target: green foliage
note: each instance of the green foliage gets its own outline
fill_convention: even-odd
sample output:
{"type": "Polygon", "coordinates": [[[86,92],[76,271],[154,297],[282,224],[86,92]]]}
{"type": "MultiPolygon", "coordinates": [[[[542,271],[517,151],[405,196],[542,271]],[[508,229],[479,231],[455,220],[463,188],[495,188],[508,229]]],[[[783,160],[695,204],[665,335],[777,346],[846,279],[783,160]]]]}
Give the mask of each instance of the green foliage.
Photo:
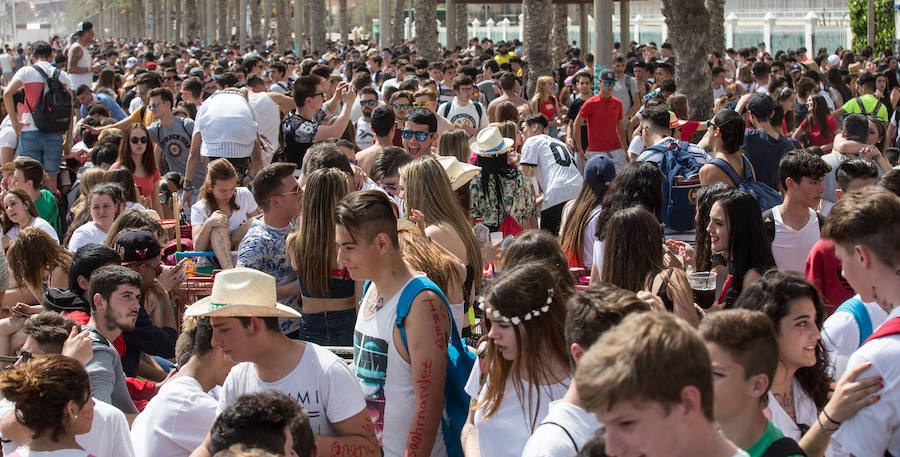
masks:
{"type": "MultiPolygon", "coordinates": [[[[875,44],[874,49],[876,54],[883,49],[892,49],[895,32],[894,11],[893,6],[894,0],[875,0],[875,44]]],[[[848,4],[851,23],[851,30],[853,34],[852,46],[855,51],[859,51],[867,45],[867,16],[868,0],[849,0],[848,4]]]]}

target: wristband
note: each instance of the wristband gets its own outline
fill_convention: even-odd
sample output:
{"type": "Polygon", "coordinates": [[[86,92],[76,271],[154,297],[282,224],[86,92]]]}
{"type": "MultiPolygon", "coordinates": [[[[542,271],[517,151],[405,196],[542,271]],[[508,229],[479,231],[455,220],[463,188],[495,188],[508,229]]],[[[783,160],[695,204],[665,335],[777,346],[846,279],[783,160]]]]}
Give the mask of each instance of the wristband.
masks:
{"type": "Polygon", "coordinates": [[[193,184],[192,180],[188,179],[185,179],[183,182],[183,187],[186,188],[193,188],[193,184]]]}
{"type": "MultiPolygon", "coordinates": [[[[820,427],[825,434],[829,437],[835,432],[837,431],[839,427],[837,427],[833,429],[829,429],[825,427],[821,420],[821,415],[817,415],[817,421],[820,427]]],[[[827,413],[826,416],[827,418],[827,413]]]]}
{"type": "Polygon", "coordinates": [[[828,421],[838,426],[842,425],[841,424],[841,422],[836,421],[830,417],[823,407],[822,413],[825,415],[825,416],[828,421]]]}

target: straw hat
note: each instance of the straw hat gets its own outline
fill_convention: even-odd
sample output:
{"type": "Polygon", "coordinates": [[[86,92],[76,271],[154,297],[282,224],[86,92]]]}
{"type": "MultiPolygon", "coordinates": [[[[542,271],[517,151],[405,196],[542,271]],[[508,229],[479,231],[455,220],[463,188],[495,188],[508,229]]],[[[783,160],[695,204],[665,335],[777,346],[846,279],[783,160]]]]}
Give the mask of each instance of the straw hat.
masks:
{"type": "Polygon", "coordinates": [[[479,132],[474,143],[470,144],[470,149],[475,153],[482,156],[490,156],[501,155],[514,145],[514,140],[509,138],[503,138],[497,126],[489,126],[479,132]]]}
{"type": "Polygon", "coordinates": [[[670,111],[670,118],[669,127],[672,129],[684,126],[688,121],[680,119],[679,119],[675,113],[670,111]]]}
{"type": "Polygon", "coordinates": [[[474,176],[480,172],[481,167],[461,162],[456,157],[448,156],[438,156],[437,159],[440,163],[448,177],[451,184],[452,190],[456,191],[471,180],[474,176]]]}
{"type": "Polygon", "coordinates": [[[232,317],[301,317],[300,313],[292,308],[278,303],[276,296],[276,285],[274,277],[254,269],[244,268],[234,268],[216,274],[213,284],[211,295],[196,302],[185,310],[185,316],[232,317]]]}

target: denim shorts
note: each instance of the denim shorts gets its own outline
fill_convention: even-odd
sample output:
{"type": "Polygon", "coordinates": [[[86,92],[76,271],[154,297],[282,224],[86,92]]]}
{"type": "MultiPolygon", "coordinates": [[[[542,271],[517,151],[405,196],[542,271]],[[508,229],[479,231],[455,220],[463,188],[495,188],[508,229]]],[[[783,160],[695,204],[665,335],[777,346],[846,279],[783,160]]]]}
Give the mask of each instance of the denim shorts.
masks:
{"type": "Polygon", "coordinates": [[[63,135],[60,133],[45,133],[38,130],[21,131],[19,147],[20,155],[34,159],[40,162],[45,172],[51,175],[59,174],[63,147],[63,135]]]}
{"type": "Polygon", "coordinates": [[[340,311],[332,311],[313,314],[302,313],[300,327],[300,339],[324,346],[353,346],[353,335],[356,319],[356,309],[349,309],[340,311]]]}

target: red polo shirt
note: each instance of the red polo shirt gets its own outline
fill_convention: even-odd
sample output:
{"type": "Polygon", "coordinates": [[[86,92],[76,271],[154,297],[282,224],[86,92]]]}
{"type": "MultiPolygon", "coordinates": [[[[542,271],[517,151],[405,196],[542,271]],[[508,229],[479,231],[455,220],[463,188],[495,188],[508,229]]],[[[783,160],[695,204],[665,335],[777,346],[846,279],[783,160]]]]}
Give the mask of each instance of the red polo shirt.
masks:
{"type": "Polygon", "coordinates": [[[588,133],[588,151],[602,152],[625,148],[620,143],[617,131],[618,121],[623,120],[623,108],[620,100],[612,96],[605,98],[598,94],[584,102],[578,114],[586,120],[588,133]]]}

